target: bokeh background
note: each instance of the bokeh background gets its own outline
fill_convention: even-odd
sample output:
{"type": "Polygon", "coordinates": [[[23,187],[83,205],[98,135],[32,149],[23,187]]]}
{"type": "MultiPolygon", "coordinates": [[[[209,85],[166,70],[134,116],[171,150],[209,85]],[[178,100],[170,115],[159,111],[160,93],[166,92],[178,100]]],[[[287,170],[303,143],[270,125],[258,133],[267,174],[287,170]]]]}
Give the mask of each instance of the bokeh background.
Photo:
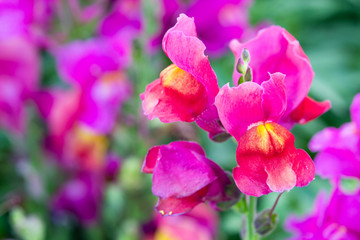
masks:
{"type": "MultiPolygon", "coordinates": [[[[88,183],[87,177],[79,177],[90,190],[82,199],[75,201],[60,199],[67,206],[59,207],[54,203],[65,185],[78,177],[80,171],[66,168],[48,152],[49,123],[39,110],[40,104],[49,100],[29,97],[23,104],[26,126],[23,131],[14,133],[9,127],[0,124],[0,238],[19,239],[115,239],[121,240],[144,239],[144,230],[154,217],[153,209],[156,199],[151,192],[151,176],[141,173],[142,160],[150,147],[181,139],[198,141],[205,149],[207,156],[229,171],[236,165],[235,157],[236,143],[230,140],[223,143],[212,142],[204,131],[190,123],[180,123],[164,124],[157,120],[149,121],[142,113],[140,95],[150,82],[158,78],[160,71],[169,65],[169,61],[159,46],[150,46],[149,42],[161,24],[158,18],[161,6],[156,0],[132,1],[133,21],[117,19],[117,27],[122,29],[122,37],[127,39],[123,52],[130,49],[128,55],[132,60],[120,67],[130,85],[129,96],[110,110],[116,112],[116,121],[110,131],[97,135],[107,139],[105,159],[101,159],[103,168],[110,161],[107,153],[115,157],[111,180],[101,175],[101,185],[88,183]],[[79,218],[79,212],[95,208],[92,204],[96,204],[96,217],[85,222],[79,218]],[[93,197],[91,205],[85,204],[93,197]],[[59,213],[58,209],[66,210],[59,213]],[[83,210],[73,210],[77,207],[83,210]]],[[[253,0],[250,5],[248,15],[251,26],[255,29],[274,24],[284,27],[298,40],[309,58],[315,72],[315,76],[309,95],[316,100],[330,100],[333,108],[321,117],[303,126],[298,125],[292,131],[295,136],[297,148],[303,148],[313,157],[307,146],[312,136],[323,128],[331,126],[337,127],[350,120],[349,109],[352,99],[360,90],[360,2],[356,0],[318,0],[314,1],[280,0],[253,0]]],[[[69,82],[65,80],[59,66],[55,49],[75,41],[99,37],[99,25],[116,5],[116,1],[78,1],[80,10],[97,2],[102,3],[87,11],[77,12],[71,6],[72,1],[55,1],[45,27],[37,25],[40,33],[30,40],[39,56],[40,72],[38,91],[46,91],[53,88],[69,89],[69,82]]],[[[283,195],[276,209],[279,219],[279,224],[273,233],[263,239],[285,239],[291,236],[282,225],[289,215],[302,215],[311,212],[315,198],[320,191],[330,192],[329,181],[317,177],[308,187],[294,189],[283,195]]],[[[244,217],[235,210],[219,213],[219,226],[217,239],[241,239],[239,234],[244,217]]],[[[234,63],[234,58],[229,49],[209,59],[218,77],[220,87],[231,80],[234,63]]],[[[259,199],[258,210],[271,207],[278,194],[270,194],[259,199]]],[[[6,41],[5,26],[11,30],[10,18],[0,17],[0,41],[6,41]]],[[[9,91],[0,85],[0,94],[4,95],[9,91]]],[[[66,107],[60,114],[60,118],[67,115],[66,107]]],[[[351,180],[345,183],[350,189],[354,184],[351,180]]],[[[0,48],[0,60],[5,54],[5,50],[0,48]]],[[[99,44],[94,48],[103,49],[104,45],[99,44]]],[[[76,47],[69,55],[76,55],[76,47]]],[[[90,148],[98,146],[96,141],[90,148]]],[[[82,194],[77,187],[75,193],[82,194]]],[[[112,30],[104,34],[108,36],[112,30]]]]}

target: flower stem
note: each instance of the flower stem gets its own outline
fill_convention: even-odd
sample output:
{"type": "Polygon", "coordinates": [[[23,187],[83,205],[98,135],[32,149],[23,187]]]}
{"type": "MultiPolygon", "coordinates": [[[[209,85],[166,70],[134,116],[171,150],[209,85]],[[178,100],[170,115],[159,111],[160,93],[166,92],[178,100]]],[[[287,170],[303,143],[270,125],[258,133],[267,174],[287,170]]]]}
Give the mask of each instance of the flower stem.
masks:
{"type": "Polygon", "coordinates": [[[283,192],[281,193],[280,193],[276,199],[275,203],[274,204],[269,213],[270,219],[272,215],[272,214],[275,209],[275,207],[276,207],[278,202],[280,198],[284,192],[283,192]]]}
{"type": "Polygon", "coordinates": [[[256,213],[256,204],[257,198],[252,196],[249,196],[249,200],[247,218],[247,226],[246,239],[249,240],[253,240],[257,239],[256,234],[254,231],[254,216],[256,213]]]}

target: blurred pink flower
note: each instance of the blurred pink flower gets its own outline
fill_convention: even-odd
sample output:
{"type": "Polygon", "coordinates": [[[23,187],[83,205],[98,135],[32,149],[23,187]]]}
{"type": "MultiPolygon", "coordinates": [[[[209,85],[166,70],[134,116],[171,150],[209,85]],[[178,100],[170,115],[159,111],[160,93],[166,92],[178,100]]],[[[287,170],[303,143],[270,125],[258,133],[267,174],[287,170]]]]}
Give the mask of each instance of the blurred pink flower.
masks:
{"type": "Polygon", "coordinates": [[[104,171],[105,178],[109,181],[116,181],[117,179],[118,174],[120,170],[122,162],[122,158],[121,158],[117,155],[113,153],[109,153],[106,157],[106,161],[104,171]]]}
{"type": "MultiPolygon", "coordinates": [[[[174,142],[167,145],[156,146],[150,149],[145,159],[142,170],[143,172],[153,174],[153,184],[152,193],[160,198],[155,209],[163,215],[173,215],[182,214],[188,212],[193,208],[200,203],[207,201],[216,209],[218,204],[224,202],[232,202],[234,198],[238,198],[240,194],[234,194],[226,190],[230,187],[232,183],[225,172],[216,164],[212,161],[206,158],[204,150],[197,143],[191,142],[180,141],[174,142]]],[[[234,188],[235,193],[238,192],[236,188],[234,188]]]]}
{"type": "Polygon", "coordinates": [[[173,63],[160,73],[160,79],[156,80],[147,86],[145,92],[140,95],[145,113],[151,119],[157,117],[163,122],[183,121],[190,122],[195,120],[205,109],[213,104],[215,97],[219,90],[216,76],[207,58],[204,54],[205,46],[196,36],[194,20],[181,13],[176,25],[165,34],[163,41],[163,47],[164,51],[173,63]]]}
{"type": "Polygon", "coordinates": [[[106,134],[111,131],[116,119],[116,113],[115,109],[110,106],[103,106],[102,112],[106,113],[111,111],[115,111],[109,116],[102,114],[99,116],[91,116],[83,115],[87,113],[86,109],[93,105],[93,101],[89,101],[79,89],[75,88],[70,90],[55,90],[39,93],[36,97],[39,109],[48,124],[48,137],[46,143],[48,148],[56,157],[64,167],[72,169],[82,169],[96,171],[101,171],[105,164],[105,159],[108,147],[108,141],[106,134]],[[91,120],[91,123],[83,121],[84,116],[91,120]],[[100,124],[96,125],[97,121],[100,124]]]}
{"type": "Polygon", "coordinates": [[[314,135],[309,144],[310,151],[318,152],[315,158],[315,162],[317,173],[321,176],[337,181],[342,177],[354,177],[360,179],[360,93],[354,97],[354,99],[350,109],[352,122],[343,124],[339,129],[333,127],[327,128],[314,135]]]}
{"type": "Polygon", "coordinates": [[[287,98],[285,85],[284,83],[285,75],[280,73],[270,74],[270,79],[266,81],[261,81],[261,84],[254,82],[245,82],[236,87],[230,88],[228,84],[221,88],[219,93],[216,97],[215,104],[218,109],[221,122],[225,128],[238,142],[236,157],[238,165],[233,171],[235,181],[240,190],[247,195],[259,196],[273,192],[282,192],[285,190],[289,190],[296,186],[306,186],[314,179],[315,175],[314,165],[311,159],[307,153],[300,149],[296,149],[294,145],[294,136],[285,128],[277,124],[287,109],[287,98]]]}
{"type": "Polygon", "coordinates": [[[201,204],[196,207],[190,212],[180,216],[162,217],[158,213],[152,223],[153,227],[149,228],[149,224],[143,228],[144,234],[143,240],[164,240],[168,239],[187,240],[191,240],[195,239],[200,240],[212,240],[216,239],[218,224],[218,217],[215,211],[208,207],[204,204],[201,204]]]}
{"type": "Polygon", "coordinates": [[[35,97],[39,109],[48,124],[49,136],[47,143],[50,149],[54,152],[64,165],[72,168],[89,169],[97,170],[103,166],[108,144],[106,135],[112,131],[120,113],[122,103],[130,97],[132,92],[132,86],[126,75],[124,68],[128,61],[128,56],[119,52],[105,39],[98,38],[81,41],[76,41],[60,47],[56,51],[57,63],[60,74],[69,85],[70,89],[52,89],[40,92],[35,97]]]}
{"type": "Polygon", "coordinates": [[[20,37],[29,41],[36,45],[41,46],[45,44],[47,40],[46,32],[49,28],[51,18],[54,13],[55,4],[57,0],[28,0],[24,1],[20,0],[2,0],[0,3],[0,38],[5,35],[5,36],[20,37]]]}
{"type": "Polygon", "coordinates": [[[235,66],[233,74],[234,85],[238,85],[238,81],[241,75],[236,69],[238,61],[241,57],[242,52],[244,48],[248,49],[251,56],[251,60],[249,64],[252,70],[254,82],[260,84],[264,81],[269,73],[279,72],[285,74],[285,85],[287,97],[287,108],[279,123],[289,129],[296,123],[304,124],[316,118],[325,112],[330,108],[330,101],[317,102],[307,97],[314,75],[310,62],[308,58],[303,51],[298,41],[289,33],[284,29],[278,26],[271,26],[260,31],[256,37],[244,43],[234,40],[229,44],[235,56],[235,66]]]}
{"type": "MultiPolygon", "coordinates": [[[[100,134],[108,134],[113,128],[122,103],[128,99],[132,93],[132,86],[124,70],[130,60],[130,49],[125,40],[124,42],[118,41],[120,39],[108,39],[98,38],[81,41],[76,41],[60,47],[56,51],[56,55],[58,67],[60,74],[73,88],[74,93],[78,91],[79,96],[77,102],[77,109],[73,104],[73,112],[76,116],[75,120],[100,134]]],[[[69,116],[58,116],[66,119],[69,116]]],[[[60,100],[59,105],[63,104],[60,100]]],[[[55,113],[58,110],[54,109],[55,113]]]]}
{"type": "Polygon", "coordinates": [[[304,239],[319,240],[355,240],[360,239],[360,229],[358,224],[358,220],[360,216],[360,192],[349,194],[343,192],[339,189],[335,189],[329,201],[327,201],[324,193],[319,194],[314,207],[313,213],[301,219],[292,217],[287,220],[287,229],[296,235],[290,239],[297,240],[304,239]]]}
{"type": "Polygon", "coordinates": [[[129,65],[131,61],[131,47],[128,43],[127,39],[116,39],[99,37],[85,40],[77,40],[59,47],[55,49],[55,57],[57,61],[57,65],[60,75],[67,83],[79,85],[84,88],[98,80],[105,73],[118,71],[123,69],[129,65]]]}
{"type": "Polygon", "coordinates": [[[61,187],[53,198],[52,203],[52,207],[55,213],[60,216],[62,212],[68,213],[72,213],[76,217],[84,224],[90,224],[94,223],[100,214],[102,197],[103,186],[103,182],[102,178],[95,174],[88,172],[79,173],[61,187]]]}
{"type": "Polygon", "coordinates": [[[202,40],[207,47],[208,53],[212,55],[218,55],[224,52],[227,48],[227,44],[233,39],[243,39],[251,29],[248,17],[248,11],[252,1],[250,0],[227,0],[223,1],[211,0],[196,0],[192,1],[170,0],[160,0],[161,6],[158,22],[160,27],[156,35],[152,40],[151,44],[155,46],[159,45],[162,38],[166,30],[174,24],[176,16],[181,13],[185,13],[188,17],[193,17],[197,28],[198,37],[202,40]]]}
{"type": "Polygon", "coordinates": [[[19,134],[24,132],[26,129],[26,123],[27,119],[25,111],[25,103],[32,95],[37,88],[40,80],[40,60],[36,48],[29,42],[27,40],[17,36],[8,36],[8,38],[0,38],[0,46],[1,50],[0,59],[0,126],[6,129],[8,129],[19,134]]]}
{"type": "Polygon", "coordinates": [[[141,33],[142,29],[142,8],[140,0],[118,0],[113,3],[112,8],[109,14],[104,17],[99,26],[99,31],[100,35],[104,36],[113,37],[117,35],[126,35],[131,38],[141,33]]]}

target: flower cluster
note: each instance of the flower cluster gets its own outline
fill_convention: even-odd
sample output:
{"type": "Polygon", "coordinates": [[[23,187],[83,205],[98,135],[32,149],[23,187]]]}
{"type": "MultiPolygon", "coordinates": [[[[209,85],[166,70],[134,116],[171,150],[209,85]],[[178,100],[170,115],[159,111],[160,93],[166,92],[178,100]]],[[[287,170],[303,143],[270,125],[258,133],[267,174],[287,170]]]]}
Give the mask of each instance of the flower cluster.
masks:
{"type": "MultiPolygon", "coordinates": [[[[356,40],[349,48],[340,44],[344,37],[323,44],[322,31],[301,28],[297,18],[276,21],[298,36],[304,37],[304,50],[297,39],[281,26],[273,25],[267,15],[277,13],[267,8],[275,1],[231,0],[159,0],[155,1],[121,0],[0,0],[0,183],[0,239],[77,239],[210,240],[239,237],[245,240],[256,240],[274,231],[273,238],[280,239],[287,234],[277,228],[277,223],[285,223],[283,230],[293,231],[292,239],[360,239],[360,229],[356,224],[360,214],[360,93],[354,97],[350,110],[350,122],[345,123],[336,109],[306,127],[300,126],[315,120],[330,109],[329,97],[337,107],[359,91],[356,86],[332,91],[331,75],[342,72],[336,79],[356,76],[354,70],[341,68],[356,61],[344,61],[343,57],[357,59],[356,40]],[[329,52],[332,68],[317,51],[320,43],[325,51],[331,42],[340,43],[329,52]],[[284,216],[289,207],[295,213],[305,212],[318,193],[313,211],[302,217],[284,216]],[[317,85],[312,85],[315,75],[309,57],[317,70],[317,85]],[[308,186],[315,178],[315,173],[320,176],[306,189],[291,189],[308,186]],[[335,97],[344,90],[349,97],[335,97]],[[313,155],[309,155],[305,149],[308,142],[313,155]],[[333,71],[319,67],[319,62],[333,71]],[[332,123],[336,126],[319,130],[332,123]]],[[[330,15],[316,27],[336,21],[351,12],[351,8],[336,4],[330,15]]],[[[347,35],[334,30],[337,36],[347,35]]],[[[305,22],[314,23],[314,17],[305,22]]],[[[345,86],[341,80],[336,86],[345,86]]]]}
{"type": "MultiPolygon", "coordinates": [[[[230,135],[234,137],[238,144],[236,155],[238,165],[233,169],[233,177],[238,188],[247,195],[259,196],[273,192],[283,192],[297,186],[303,187],[313,180],[315,175],[314,163],[304,150],[295,148],[294,137],[288,130],[296,123],[304,124],[318,117],[330,108],[330,102],[317,102],[307,96],[314,75],[309,60],[294,37],[281,27],[274,26],[261,30],[255,38],[243,44],[234,39],[229,45],[235,55],[234,88],[228,84],[219,89],[216,76],[204,52],[206,47],[197,36],[194,20],[181,13],[175,25],[166,32],[162,42],[163,50],[173,63],[162,71],[159,78],[147,86],[145,92],[140,95],[145,113],[151,119],[158,118],[165,123],[177,121],[191,122],[196,121],[200,127],[209,132],[209,137],[214,140],[224,140],[230,135]]],[[[156,209],[163,214],[168,215],[186,212],[200,202],[207,201],[211,203],[222,201],[223,192],[231,182],[226,183],[224,174],[219,167],[209,160],[205,158],[205,154],[199,145],[189,142],[174,142],[167,145],[154,147],[150,149],[144,163],[143,172],[153,174],[153,193],[160,198],[156,209]]]]}

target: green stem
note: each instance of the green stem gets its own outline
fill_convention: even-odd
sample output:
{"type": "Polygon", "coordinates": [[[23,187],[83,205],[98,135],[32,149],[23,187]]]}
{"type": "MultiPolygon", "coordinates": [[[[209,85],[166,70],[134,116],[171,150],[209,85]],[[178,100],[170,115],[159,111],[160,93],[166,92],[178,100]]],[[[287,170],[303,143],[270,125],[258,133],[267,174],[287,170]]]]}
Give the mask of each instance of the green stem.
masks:
{"type": "Polygon", "coordinates": [[[252,196],[249,196],[249,200],[247,218],[247,226],[246,239],[248,240],[252,240],[257,239],[256,234],[254,231],[254,216],[256,213],[256,204],[257,198],[252,196]]]}

